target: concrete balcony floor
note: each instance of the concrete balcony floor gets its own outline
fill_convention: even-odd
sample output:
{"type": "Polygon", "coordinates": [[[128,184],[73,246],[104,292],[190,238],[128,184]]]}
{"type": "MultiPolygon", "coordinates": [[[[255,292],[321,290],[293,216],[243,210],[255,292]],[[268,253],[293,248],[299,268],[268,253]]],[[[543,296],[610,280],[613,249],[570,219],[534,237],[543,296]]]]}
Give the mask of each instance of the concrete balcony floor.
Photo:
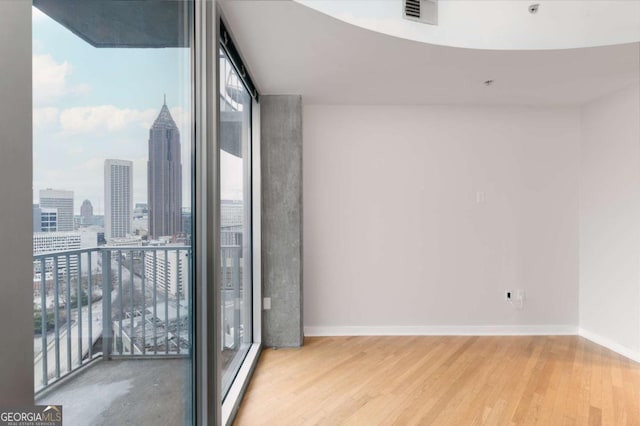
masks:
{"type": "Polygon", "coordinates": [[[185,415],[190,413],[191,402],[190,387],[190,361],[186,359],[147,359],[143,360],[126,360],[96,361],[41,394],[36,400],[36,404],[58,404],[63,406],[63,420],[65,425],[73,426],[98,425],[180,425],[186,423],[185,415]]]}

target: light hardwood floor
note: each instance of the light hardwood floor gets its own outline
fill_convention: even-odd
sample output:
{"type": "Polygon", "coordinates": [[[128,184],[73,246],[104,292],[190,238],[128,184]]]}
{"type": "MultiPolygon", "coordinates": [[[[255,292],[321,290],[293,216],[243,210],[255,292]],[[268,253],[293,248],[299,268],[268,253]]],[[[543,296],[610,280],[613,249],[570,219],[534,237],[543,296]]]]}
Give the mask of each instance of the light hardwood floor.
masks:
{"type": "Polygon", "coordinates": [[[477,424],[496,425],[525,424],[552,425],[640,425],[640,365],[578,336],[450,337],[403,336],[399,337],[350,337],[306,338],[304,347],[299,349],[265,349],[236,419],[238,425],[301,425],[305,424],[348,425],[473,425],[477,424]]]}

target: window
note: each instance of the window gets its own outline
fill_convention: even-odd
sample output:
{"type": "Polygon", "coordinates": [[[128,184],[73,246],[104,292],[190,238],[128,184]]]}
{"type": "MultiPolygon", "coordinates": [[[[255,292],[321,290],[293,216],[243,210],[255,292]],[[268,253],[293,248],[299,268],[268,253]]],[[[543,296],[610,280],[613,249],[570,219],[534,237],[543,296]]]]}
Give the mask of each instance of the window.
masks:
{"type": "Polygon", "coordinates": [[[225,51],[221,48],[219,53],[220,67],[219,93],[220,97],[220,198],[221,222],[220,236],[221,246],[221,307],[222,325],[221,336],[222,392],[226,395],[252,344],[252,242],[251,133],[252,98],[225,51]]]}
{"type": "Polygon", "coordinates": [[[90,424],[99,422],[99,415],[116,423],[147,423],[152,419],[139,407],[155,407],[151,418],[162,417],[167,424],[192,423],[193,307],[192,193],[194,145],[192,126],[192,61],[193,1],[60,2],[35,0],[33,12],[33,89],[34,93],[33,164],[34,205],[33,211],[34,369],[37,404],[63,404],[65,424],[90,424]],[[71,378],[47,393],[51,385],[78,369],[87,369],[81,379],[71,378]],[[126,404],[117,404],[118,397],[126,399],[126,404]]]}

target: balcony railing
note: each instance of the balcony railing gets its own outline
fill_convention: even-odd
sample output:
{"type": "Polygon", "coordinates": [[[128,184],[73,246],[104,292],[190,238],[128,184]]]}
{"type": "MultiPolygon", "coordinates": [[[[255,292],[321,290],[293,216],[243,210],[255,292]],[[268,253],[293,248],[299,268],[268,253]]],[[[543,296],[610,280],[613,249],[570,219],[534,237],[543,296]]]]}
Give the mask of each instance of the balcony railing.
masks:
{"type": "Polygon", "coordinates": [[[192,313],[189,294],[193,258],[191,246],[165,246],[123,247],[103,247],[34,255],[34,346],[35,390],[39,391],[98,358],[110,359],[121,357],[185,357],[190,353],[192,342],[190,322],[192,313]]]}

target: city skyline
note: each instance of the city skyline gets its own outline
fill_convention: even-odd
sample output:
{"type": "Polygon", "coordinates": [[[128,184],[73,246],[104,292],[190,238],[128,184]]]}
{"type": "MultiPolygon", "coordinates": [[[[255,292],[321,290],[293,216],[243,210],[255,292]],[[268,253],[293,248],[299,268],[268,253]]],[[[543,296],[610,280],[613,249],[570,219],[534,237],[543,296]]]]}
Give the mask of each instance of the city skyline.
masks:
{"type": "MultiPolygon", "coordinates": [[[[94,216],[105,215],[103,165],[105,160],[112,157],[133,161],[134,203],[148,204],[147,191],[148,131],[158,113],[158,108],[165,92],[168,107],[181,135],[182,179],[182,206],[191,208],[192,155],[191,132],[191,88],[189,80],[191,59],[188,48],[146,49],[129,48],[117,49],[96,49],[38,10],[33,8],[33,97],[34,101],[33,122],[33,176],[34,204],[38,204],[37,191],[48,188],[71,190],[74,194],[74,216],[79,215],[83,200],[92,202],[94,216]]],[[[241,179],[243,167],[241,159],[222,151],[220,155],[221,170],[229,170],[229,178],[225,180],[221,191],[222,199],[241,199],[243,186],[241,179]]]]}

